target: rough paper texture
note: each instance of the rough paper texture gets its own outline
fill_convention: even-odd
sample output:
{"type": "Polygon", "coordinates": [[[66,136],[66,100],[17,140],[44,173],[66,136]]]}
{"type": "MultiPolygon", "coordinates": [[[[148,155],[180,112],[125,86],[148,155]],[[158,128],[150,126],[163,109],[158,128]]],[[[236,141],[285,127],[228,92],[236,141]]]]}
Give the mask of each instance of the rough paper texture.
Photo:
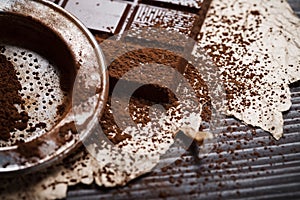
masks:
{"type": "Polygon", "coordinates": [[[287,111],[291,105],[291,100],[289,88],[289,84],[300,79],[300,20],[293,12],[287,2],[278,0],[266,1],[261,0],[249,1],[245,0],[229,1],[213,1],[211,9],[202,29],[201,38],[193,53],[197,54],[197,48],[205,48],[213,58],[222,73],[222,77],[227,96],[228,103],[226,115],[232,115],[248,124],[259,127],[271,133],[277,140],[283,135],[283,121],[282,112],[287,111]]]}

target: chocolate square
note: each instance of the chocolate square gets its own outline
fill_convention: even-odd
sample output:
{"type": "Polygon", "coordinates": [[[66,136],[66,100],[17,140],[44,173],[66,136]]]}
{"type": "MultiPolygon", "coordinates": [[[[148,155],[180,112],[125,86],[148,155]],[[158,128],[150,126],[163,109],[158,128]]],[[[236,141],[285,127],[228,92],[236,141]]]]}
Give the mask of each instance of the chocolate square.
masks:
{"type": "Polygon", "coordinates": [[[68,0],[64,8],[70,12],[78,18],[90,29],[100,31],[107,32],[115,34],[120,30],[122,24],[123,16],[126,15],[130,5],[125,2],[114,1],[104,0],[68,0]]]}

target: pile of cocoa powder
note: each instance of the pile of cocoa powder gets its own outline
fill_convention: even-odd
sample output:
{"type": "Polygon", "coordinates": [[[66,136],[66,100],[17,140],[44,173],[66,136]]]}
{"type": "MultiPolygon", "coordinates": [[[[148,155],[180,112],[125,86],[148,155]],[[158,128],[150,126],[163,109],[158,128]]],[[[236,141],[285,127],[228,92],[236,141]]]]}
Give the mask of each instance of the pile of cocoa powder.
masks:
{"type": "MultiPolygon", "coordinates": [[[[194,66],[183,61],[181,57],[175,52],[173,52],[157,48],[146,48],[138,44],[126,42],[126,53],[116,58],[112,57],[122,48],[116,41],[108,41],[104,42],[96,36],[97,39],[108,61],[113,60],[109,65],[108,68],[110,83],[110,96],[113,91],[114,87],[124,74],[136,67],[138,67],[142,64],[156,63],[171,67],[182,73],[185,72],[184,76],[194,90],[201,103],[207,102],[203,108],[201,115],[203,121],[209,122],[211,117],[211,103],[208,94],[208,87],[194,66]],[[203,90],[203,93],[198,92],[203,90]]],[[[115,122],[114,116],[118,116],[122,121],[123,124],[127,124],[127,121],[132,121],[136,124],[140,124],[145,125],[151,121],[149,115],[149,108],[155,104],[160,104],[167,110],[178,105],[178,100],[174,93],[167,88],[162,87],[158,85],[143,85],[132,94],[130,101],[126,108],[117,108],[117,110],[112,111],[111,106],[111,98],[109,97],[103,116],[99,120],[104,132],[115,145],[132,136],[124,134],[122,129],[115,122]],[[124,113],[129,111],[131,119],[124,119],[124,113]]],[[[168,82],[176,82],[176,76],[170,76],[166,79],[164,79],[168,72],[161,71],[156,74],[168,82]]],[[[134,80],[138,81],[142,81],[143,74],[136,74],[134,80]]],[[[118,94],[120,102],[123,101],[122,94],[118,94]]],[[[126,80],[124,83],[124,90],[126,91],[126,80]]],[[[158,77],[153,77],[154,79],[158,77]]]]}
{"type": "Polygon", "coordinates": [[[9,61],[7,59],[4,55],[0,54],[0,140],[5,140],[5,141],[9,140],[11,136],[10,132],[17,130],[23,130],[27,128],[27,124],[29,119],[28,113],[24,111],[19,112],[16,106],[18,104],[23,111],[24,109],[23,102],[19,92],[23,88],[18,80],[13,64],[9,61]]]}

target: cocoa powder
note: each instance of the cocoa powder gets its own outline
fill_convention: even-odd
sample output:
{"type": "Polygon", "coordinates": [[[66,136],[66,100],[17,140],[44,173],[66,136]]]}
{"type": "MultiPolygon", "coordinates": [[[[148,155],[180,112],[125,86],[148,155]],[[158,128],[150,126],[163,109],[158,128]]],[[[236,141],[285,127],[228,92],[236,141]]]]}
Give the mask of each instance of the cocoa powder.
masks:
{"type": "MultiPolygon", "coordinates": [[[[195,67],[188,63],[175,52],[170,51],[157,48],[145,48],[137,44],[133,44],[129,42],[126,43],[126,53],[116,58],[112,58],[121,47],[114,41],[107,41],[103,44],[99,38],[98,41],[103,48],[103,50],[108,60],[113,60],[108,67],[110,83],[110,93],[112,93],[114,87],[123,75],[132,69],[138,67],[142,64],[156,63],[165,65],[174,68],[182,73],[185,72],[184,76],[193,88],[201,104],[204,104],[202,113],[201,114],[203,121],[209,122],[211,117],[211,101],[208,95],[208,87],[205,82],[197,71],[195,67]]],[[[144,85],[136,90],[132,95],[129,104],[127,105],[128,111],[124,110],[120,110],[116,113],[112,113],[110,102],[110,97],[101,120],[99,120],[104,132],[114,145],[122,141],[131,138],[131,136],[123,133],[123,130],[118,126],[114,120],[114,116],[121,118],[123,123],[127,124],[126,121],[132,121],[136,124],[140,124],[145,125],[151,121],[149,115],[149,108],[155,104],[160,104],[167,110],[178,105],[178,100],[174,93],[170,89],[157,85],[144,85]],[[131,119],[126,119],[123,117],[123,113],[129,111],[131,119]]],[[[177,85],[175,74],[166,78],[167,71],[161,71],[152,79],[157,79],[159,75],[166,82],[170,82],[177,85]]],[[[134,80],[138,82],[142,83],[143,79],[143,74],[134,74],[134,80]]],[[[122,90],[126,92],[126,82],[124,82],[122,90]]],[[[122,101],[122,97],[120,97],[120,101],[122,101]]],[[[150,75],[153,72],[149,72],[150,75]]],[[[118,94],[122,96],[124,94],[118,94]]]]}
{"type": "Polygon", "coordinates": [[[18,151],[20,154],[21,155],[26,158],[31,158],[33,157],[42,158],[41,151],[40,153],[39,147],[45,142],[38,139],[36,139],[34,140],[26,143],[23,141],[21,141],[17,143],[18,147],[18,151]]]}
{"type": "Polygon", "coordinates": [[[27,128],[27,124],[29,119],[28,112],[24,111],[19,112],[16,106],[17,104],[24,110],[23,102],[19,93],[22,88],[21,84],[20,84],[16,75],[16,71],[12,63],[8,61],[4,55],[0,54],[0,140],[9,140],[11,136],[11,132],[17,130],[23,130],[27,128]]]}
{"type": "Polygon", "coordinates": [[[72,140],[73,136],[73,134],[77,134],[78,132],[76,128],[75,122],[73,121],[65,124],[61,127],[60,126],[59,133],[57,139],[57,140],[60,144],[64,144],[69,141],[72,140]]]}

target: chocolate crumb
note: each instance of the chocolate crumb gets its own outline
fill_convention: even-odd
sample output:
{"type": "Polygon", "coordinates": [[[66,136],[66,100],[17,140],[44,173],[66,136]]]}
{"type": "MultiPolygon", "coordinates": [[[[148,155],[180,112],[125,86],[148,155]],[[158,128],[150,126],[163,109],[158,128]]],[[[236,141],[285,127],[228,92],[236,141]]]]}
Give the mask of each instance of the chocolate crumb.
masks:
{"type": "Polygon", "coordinates": [[[23,142],[19,142],[18,145],[18,152],[23,156],[26,158],[36,157],[41,158],[40,152],[39,150],[39,146],[44,143],[44,142],[37,139],[27,143],[23,142]]]}
{"type": "Polygon", "coordinates": [[[260,15],[260,12],[256,10],[249,12],[253,15],[260,15]]]}
{"type": "Polygon", "coordinates": [[[63,104],[57,106],[57,114],[61,116],[65,113],[66,108],[66,104],[65,103],[61,103],[63,104]]]}
{"type": "Polygon", "coordinates": [[[67,123],[62,126],[59,130],[58,141],[59,142],[63,144],[69,141],[73,138],[73,134],[77,134],[78,133],[76,127],[75,122],[73,121],[68,123],[67,123]]]}

